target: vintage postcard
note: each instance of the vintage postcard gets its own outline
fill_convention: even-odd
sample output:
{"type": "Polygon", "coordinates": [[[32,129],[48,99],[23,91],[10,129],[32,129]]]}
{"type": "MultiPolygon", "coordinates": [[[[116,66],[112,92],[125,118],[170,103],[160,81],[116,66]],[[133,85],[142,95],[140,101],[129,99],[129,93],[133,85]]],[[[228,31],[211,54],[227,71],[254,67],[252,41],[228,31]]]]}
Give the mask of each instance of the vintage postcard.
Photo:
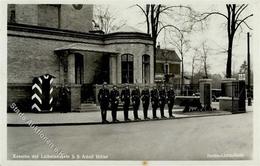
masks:
{"type": "Polygon", "coordinates": [[[257,111],[257,97],[259,38],[259,2],[255,0],[237,1],[191,1],[93,1],[89,0],[73,1],[0,1],[2,18],[1,22],[2,74],[2,132],[1,165],[141,165],[145,166],[152,165],[259,165],[258,139],[259,119],[257,111]]]}

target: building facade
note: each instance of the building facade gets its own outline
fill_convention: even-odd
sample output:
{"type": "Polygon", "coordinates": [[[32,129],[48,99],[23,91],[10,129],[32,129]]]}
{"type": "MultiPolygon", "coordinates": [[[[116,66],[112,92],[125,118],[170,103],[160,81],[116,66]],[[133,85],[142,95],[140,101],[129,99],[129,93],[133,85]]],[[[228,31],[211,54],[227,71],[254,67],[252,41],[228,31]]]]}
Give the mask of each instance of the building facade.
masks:
{"type": "Polygon", "coordinates": [[[181,82],[181,60],[177,54],[174,50],[166,49],[162,49],[159,47],[157,47],[156,59],[156,63],[155,82],[161,83],[159,82],[165,82],[165,81],[170,84],[174,84],[175,88],[179,88],[179,86],[181,82]]]}
{"type": "Polygon", "coordinates": [[[150,36],[144,33],[136,32],[119,32],[108,34],[95,33],[92,31],[93,5],[17,5],[8,5],[8,103],[26,101],[30,101],[32,78],[48,73],[55,76],[54,83],[56,90],[63,84],[69,85],[71,92],[71,99],[72,109],[79,109],[79,106],[82,101],[82,88],[85,85],[101,84],[105,81],[110,84],[135,83],[141,84],[145,83],[150,84],[154,82],[153,73],[154,66],[153,60],[152,41],[150,36]]]}

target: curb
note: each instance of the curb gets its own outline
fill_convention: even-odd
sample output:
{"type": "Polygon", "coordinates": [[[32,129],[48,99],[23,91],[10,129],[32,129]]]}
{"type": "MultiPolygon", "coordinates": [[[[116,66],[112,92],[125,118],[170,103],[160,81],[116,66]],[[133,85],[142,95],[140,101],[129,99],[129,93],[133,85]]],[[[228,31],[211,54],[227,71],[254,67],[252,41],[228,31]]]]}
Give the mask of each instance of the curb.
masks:
{"type": "MultiPolygon", "coordinates": [[[[68,126],[85,125],[108,125],[115,124],[132,123],[141,122],[154,121],[171,120],[185,119],[190,118],[202,117],[217,116],[232,115],[232,113],[221,113],[219,114],[215,114],[209,115],[211,114],[201,115],[194,115],[183,117],[168,118],[164,119],[159,119],[143,120],[135,121],[135,120],[128,122],[123,121],[112,123],[102,124],[104,123],[98,122],[88,122],[64,123],[45,123],[33,124],[36,126],[47,126],[45,127],[52,126],[68,126]]],[[[27,124],[7,124],[7,127],[31,127],[27,124]]]]}

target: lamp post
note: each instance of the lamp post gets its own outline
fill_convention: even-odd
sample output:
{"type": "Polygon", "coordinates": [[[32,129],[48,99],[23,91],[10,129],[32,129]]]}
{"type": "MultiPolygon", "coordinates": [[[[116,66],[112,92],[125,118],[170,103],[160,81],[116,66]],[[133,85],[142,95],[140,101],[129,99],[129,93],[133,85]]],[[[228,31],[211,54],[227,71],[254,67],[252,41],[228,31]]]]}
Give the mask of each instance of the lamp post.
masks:
{"type": "Polygon", "coordinates": [[[252,105],[251,98],[251,85],[250,78],[251,80],[250,76],[251,72],[250,71],[250,35],[248,31],[247,36],[247,45],[248,47],[247,54],[248,52],[247,56],[248,70],[247,69],[248,73],[248,88],[247,86],[248,90],[248,95],[249,93],[248,100],[248,106],[251,106],[252,105]]]}

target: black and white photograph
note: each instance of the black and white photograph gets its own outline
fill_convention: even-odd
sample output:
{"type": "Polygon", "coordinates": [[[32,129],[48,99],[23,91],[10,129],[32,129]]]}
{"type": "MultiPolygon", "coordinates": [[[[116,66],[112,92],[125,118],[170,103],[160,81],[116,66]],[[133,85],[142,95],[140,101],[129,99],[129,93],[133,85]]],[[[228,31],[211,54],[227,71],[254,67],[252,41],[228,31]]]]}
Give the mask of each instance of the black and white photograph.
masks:
{"type": "Polygon", "coordinates": [[[232,165],[232,162],[239,162],[235,165],[260,165],[256,128],[260,129],[257,114],[257,81],[259,45],[259,2],[255,0],[235,1],[211,1],[207,0],[171,1],[93,1],[89,0],[75,1],[0,1],[2,16],[6,19],[1,20],[2,56],[4,66],[1,77],[3,95],[1,101],[3,110],[1,115],[3,126],[2,160],[0,165],[13,165],[18,162],[25,165],[29,162],[38,163],[47,162],[53,165],[68,162],[72,163],[83,162],[79,165],[139,165],[143,166],[168,164],[185,165],[202,165],[232,165]]]}

